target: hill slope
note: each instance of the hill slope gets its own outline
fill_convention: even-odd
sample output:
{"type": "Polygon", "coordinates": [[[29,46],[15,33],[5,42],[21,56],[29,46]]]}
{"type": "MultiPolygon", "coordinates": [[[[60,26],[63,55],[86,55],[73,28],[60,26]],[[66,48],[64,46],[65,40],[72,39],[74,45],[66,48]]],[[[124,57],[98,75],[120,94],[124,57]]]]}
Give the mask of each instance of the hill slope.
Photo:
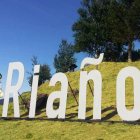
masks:
{"type": "MultiPolygon", "coordinates": [[[[132,139],[138,139],[140,135],[139,134],[139,130],[140,126],[138,125],[115,124],[103,123],[96,123],[92,124],[84,123],[76,122],[78,123],[72,122],[59,122],[37,121],[6,121],[0,120],[1,136],[2,139],[5,139],[5,133],[11,134],[11,136],[6,136],[6,139],[19,139],[26,139],[30,138],[35,139],[83,139],[121,139],[125,138],[132,139]],[[129,132],[131,128],[131,133],[129,132]]],[[[102,120],[108,120],[121,121],[121,118],[119,117],[115,108],[116,102],[116,82],[117,76],[121,69],[127,66],[134,66],[140,70],[140,61],[139,62],[125,63],[104,62],[99,65],[98,69],[101,73],[102,77],[102,120]]],[[[66,118],[71,119],[77,119],[78,113],[78,107],[72,95],[68,94],[66,114],[66,118]]],[[[127,78],[126,83],[126,101],[127,109],[131,110],[133,107],[133,82],[131,78],[127,78]]],[[[71,86],[75,91],[79,89],[80,69],[78,71],[66,73],[66,75],[69,81],[71,86]]],[[[93,97],[91,93],[88,84],[87,87],[87,100],[86,119],[91,119],[92,121],[93,115],[93,97]]],[[[49,81],[48,81],[42,85],[38,88],[38,94],[41,93],[51,94],[54,91],[60,91],[60,85],[59,81],[54,87],[49,87],[49,81]]],[[[45,106],[36,111],[36,118],[46,118],[46,111],[45,106]]],[[[21,117],[29,117],[24,105],[20,105],[20,111],[21,117]]],[[[13,105],[11,102],[9,105],[8,116],[13,118],[13,105]]],[[[89,65],[84,68],[88,72],[96,68],[94,65],[89,65]]],[[[30,98],[30,92],[24,93],[22,95],[23,98],[30,98]]],[[[57,110],[59,100],[56,100],[54,106],[57,110]]],[[[0,116],[2,113],[2,106],[0,106],[0,116]]],[[[93,83],[91,80],[90,83],[93,89],[93,83]]],[[[78,100],[78,94],[77,97],[78,100]]],[[[70,92],[70,87],[69,90],[70,92]]],[[[21,103],[21,99],[20,100],[21,103]]]]}

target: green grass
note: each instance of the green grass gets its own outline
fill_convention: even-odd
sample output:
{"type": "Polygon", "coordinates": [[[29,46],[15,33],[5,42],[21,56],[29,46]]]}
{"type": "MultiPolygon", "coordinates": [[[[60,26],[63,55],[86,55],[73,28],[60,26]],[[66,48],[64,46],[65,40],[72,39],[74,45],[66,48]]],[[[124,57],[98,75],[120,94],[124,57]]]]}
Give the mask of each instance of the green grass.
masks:
{"type": "MultiPolygon", "coordinates": [[[[26,120],[18,121],[8,121],[0,120],[0,139],[87,139],[91,140],[96,139],[139,139],[140,135],[139,132],[140,126],[138,125],[119,124],[101,123],[92,123],[70,122],[63,122],[37,121],[24,121],[26,120]]],[[[129,63],[124,63],[104,62],[99,65],[97,69],[101,72],[102,78],[102,120],[122,121],[118,114],[117,115],[116,109],[111,106],[116,105],[116,82],[117,76],[121,69],[127,66],[134,66],[140,70],[140,61],[129,63]]],[[[67,102],[66,117],[68,119],[77,119],[78,113],[78,108],[74,99],[72,95],[68,94],[67,102]]],[[[126,83],[126,101],[127,109],[131,110],[133,107],[134,98],[133,97],[133,82],[131,78],[127,78],[126,83]]],[[[73,89],[79,89],[80,70],[66,73],[68,79],[73,89]]],[[[87,102],[86,119],[92,120],[93,116],[93,98],[89,88],[87,84],[87,102]]],[[[55,86],[49,87],[49,81],[41,85],[38,89],[38,94],[41,93],[51,94],[54,91],[60,91],[60,83],[58,82],[55,86]]],[[[36,111],[36,118],[47,118],[46,113],[46,108],[41,109],[36,111]]],[[[27,111],[24,105],[20,106],[20,111],[21,117],[28,117],[27,111]]],[[[13,103],[9,103],[8,117],[14,117],[13,107],[13,103]]],[[[84,69],[88,71],[95,70],[95,66],[89,65],[84,69]]],[[[22,94],[22,98],[30,98],[30,91],[22,94]]],[[[2,106],[0,106],[0,116],[2,113],[2,106]]],[[[59,107],[55,103],[54,108],[56,109],[59,107]]],[[[93,83],[90,79],[90,83],[93,88],[93,83]]],[[[54,102],[59,103],[59,99],[54,102]]],[[[68,91],[71,89],[69,87],[68,91]]],[[[78,100],[78,94],[77,97],[78,100]]],[[[21,103],[21,99],[20,100],[21,103]]]]}

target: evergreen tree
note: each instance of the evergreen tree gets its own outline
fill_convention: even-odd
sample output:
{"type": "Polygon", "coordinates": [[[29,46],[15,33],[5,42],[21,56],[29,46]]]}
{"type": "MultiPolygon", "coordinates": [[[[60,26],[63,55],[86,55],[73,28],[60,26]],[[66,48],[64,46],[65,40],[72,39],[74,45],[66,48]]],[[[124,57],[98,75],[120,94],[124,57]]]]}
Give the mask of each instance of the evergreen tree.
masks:
{"type": "Polygon", "coordinates": [[[80,16],[78,20],[73,24],[72,29],[74,31],[75,43],[74,48],[75,52],[79,53],[80,52],[85,52],[89,54],[89,56],[97,58],[98,56],[101,52],[105,52],[106,53],[104,57],[106,61],[118,61],[117,57],[119,58],[124,48],[122,44],[120,43],[113,43],[112,38],[110,34],[110,27],[109,29],[107,23],[108,19],[110,6],[112,1],[110,0],[84,0],[80,3],[82,4],[82,8],[78,9],[78,13],[80,16]]]}
{"type": "Polygon", "coordinates": [[[72,44],[68,44],[67,41],[68,40],[62,40],[61,44],[59,46],[58,54],[55,55],[54,60],[54,67],[56,70],[56,72],[67,72],[68,70],[68,68],[71,64],[76,63],[76,58],[74,58],[74,51],[73,46],[72,44]]]}
{"type": "Polygon", "coordinates": [[[97,57],[99,53],[104,52],[108,53],[105,57],[106,57],[106,60],[113,60],[116,56],[116,60],[121,57],[121,55],[124,50],[124,46],[128,46],[128,61],[132,61],[132,56],[133,42],[136,40],[140,40],[140,1],[138,0],[84,0],[80,3],[82,4],[82,8],[78,9],[78,12],[80,16],[78,20],[73,24],[72,29],[74,32],[75,42],[74,49],[77,53],[82,51],[87,53],[91,56],[93,56],[97,57]],[[115,54],[110,56],[109,52],[115,51],[111,54],[115,54]],[[108,51],[109,47],[111,49],[108,51]],[[116,52],[119,51],[118,53],[116,52]]]}
{"type": "Polygon", "coordinates": [[[102,5],[98,2],[90,0],[84,0],[80,3],[82,4],[82,8],[78,9],[78,13],[80,16],[78,20],[73,24],[72,29],[74,32],[75,42],[74,49],[77,53],[82,51],[88,53],[90,57],[91,55],[93,58],[93,56],[97,57],[98,52],[100,52],[104,43],[104,39],[102,38],[106,37],[106,29],[103,22],[104,22],[104,17],[102,16],[106,14],[106,11],[104,10],[100,10],[102,9],[102,5]]]}
{"type": "Polygon", "coordinates": [[[140,1],[138,0],[113,0],[110,7],[110,15],[107,22],[109,29],[110,27],[111,35],[114,43],[115,42],[120,42],[124,45],[128,46],[128,61],[132,61],[132,54],[133,42],[136,40],[140,40],[140,1]]]}
{"type": "MultiPolygon", "coordinates": [[[[39,76],[38,86],[39,86],[45,82],[45,81],[50,79],[51,77],[50,71],[51,71],[49,66],[46,64],[42,64],[44,65],[40,65],[40,69],[39,76]]],[[[33,66],[32,70],[32,72],[27,72],[27,73],[31,76],[27,77],[29,85],[32,86],[33,75],[34,65],[37,65],[38,64],[37,60],[37,56],[33,56],[33,59],[31,59],[32,63],[32,68],[33,66]]]]}

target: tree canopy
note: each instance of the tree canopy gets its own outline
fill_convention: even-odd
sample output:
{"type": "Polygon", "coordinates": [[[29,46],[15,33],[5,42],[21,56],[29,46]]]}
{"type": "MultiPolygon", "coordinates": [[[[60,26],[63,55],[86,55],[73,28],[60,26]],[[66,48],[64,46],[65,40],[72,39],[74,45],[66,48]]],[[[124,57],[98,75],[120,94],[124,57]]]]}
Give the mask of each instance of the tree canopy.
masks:
{"type": "Polygon", "coordinates": [[[94,56],[96,53],[96,55],[104,49],[103,46],[105,43],[107,39],[107,30],[105,24],[105,15],[107,15],[107,8],[108,3],[107,1],[104,3],[98,2],[91,0],[83,0],[81,3],[82,6],[83,7],[78,9],[78,13],[80,16],[78,20],[73,24],[72,29],[74,32],[75,42],[74,49],[76,52],[80,52],[82,51],[87,53],[91,56],[94,56]]]}
{"type": "Polygon", "coordinates": [[[110,32],[113,42],[121,43],[120,42],[124,45],[128,46],[128,61],[132,61],[132,50],[133,42],[140,39],[140,1],[138,0],[113,0],[110,7],[108,20],[107,22],[109,29],[110,27],[110,32]]]}
{"type": "MultiPolygon", "coordinates": [[[[38,85],[39,86],[45,82],[45,81],[50,79],[51,77],[51,75],[50,70],[51,72],[49,65],[48,66],[45,62],[45,64],[41,65],[40,66],[39,78],[38,85]]],[[[39,64],[37,60],[37,56],[33,56],[32,60],[31,58],[32,64],[32,68],[33,66],[32,70],[32,72],[27,72],[27,73],[31,76],[27,77],[29,85],[32,86],[33,74],[33,72],[32,74],[34,66],[35,65],[39,64]]]]}
{"type": "Polygon", "coordinates": [[[76,63],[76,58],[74,56],[74,49],[72,44],[71,43],[69,44],[66,42],[68,41],[63,39],[60,45],[59,46],[58,54],[55,55],[54,60],[54,67],[56,70],[56,72],[66,72],[68,71],[68,67],[72,64],[76,63]]]}
{"type": "Polygon", "coordinates": [[[99,53],[104,52],[108,54],[105,55],[105,59],[108,60],[118,61],[124,51],[124,46],[128,44],[128,60],[131,61],[131,53],[133,40],[134,41],[139,39],[140,28],[139,24],[140,20],[140,1],[138,0],[84,0],[81,2],[82,8],[78,8],[79,19],[73,24],[72,29],[74,32],[75,43],[74,48],[75,52],[85,52],[89,54],[90,56],[94,56],[97,57],[99,53]],[[109,52],[113,52],[111,53],[107,53],[109,52]]]}

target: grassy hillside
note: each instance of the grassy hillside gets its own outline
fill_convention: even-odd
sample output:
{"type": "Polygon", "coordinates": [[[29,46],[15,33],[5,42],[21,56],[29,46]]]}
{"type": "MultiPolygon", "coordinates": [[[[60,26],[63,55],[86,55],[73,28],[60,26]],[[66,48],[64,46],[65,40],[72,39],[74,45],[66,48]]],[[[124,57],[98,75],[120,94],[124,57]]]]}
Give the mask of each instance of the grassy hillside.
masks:
{"type": "MultiPolygon", "coordinates": [[[[69,122],[60,122],[38,121],[8,121],[0,120],[0,133],[1,131],[0,139],[86,139],[135,139],[139,139],[140,136],[139,133],[140,126],[138,125],[116,124],[104,123],[91,123],[69,122]]],[[[116,104],[116,81],[119,71],[123,68],[127,66],[134,66],[140,70],[140,61],[136,62],[130,63],[124,63],[104,62],[99,65],[98,68],[102,75],[102,120],[107,120],[122,121],[118,115],[116,110],[114,107],[116,104]]],[[[78,113],[78,107],[72,95],[68,94],[66,114],[66,118],[71,119],[77,119],[78,113]]],[[[127,109],[131,110],[133,107],[133,83],[132,78],[127,78],[126,83],[126,101],[127,109]]],[[[79,90],[79,86],[80,70],[66,74],[72,88],[75,90],[79,90]]],[[[93,97],[87,84],[87,100],[86,119],[92,120],[93,116],[93,97]]],[[[41,85],[38,89],[38,94],[43,93],[50,94],[54,91],[60,91],[60,85],[59,81],[54,87],[49,87],[49,80],[45,84],[41,85]]],[[[47,118],[46,111],[45,107],[44,107],[36,111],[36,118],[47,118]]],[[[20,105],[20,111],[21,117],[29,117],[24,105],[20,105]]],[[[8,117],[13,117],[13,103],[9,103],[8,117]]],[[[88,72],[96,68],[94,65],[89,65],[84,68],[88,72]]],[[[30,98],[30,92],[24,93],[22,95],[23,98],[30,98]]],[[[59,100],[56,100],[54,106],[55,109],[57,109],[59,100]]],[[[0,116],[2,113],[2,106],[0,106],[0,116]]],[[[93,83],[94,82],[90,81],[90,86],[91,84],[93,89],[93,83]]],[[[67,90],[70,91],[70,88],[67,90]]],[[[77,97],[78,100],[78,94],[77,97]]],[[[20,100],[21,103],[21,99],[20,100]]]]}

